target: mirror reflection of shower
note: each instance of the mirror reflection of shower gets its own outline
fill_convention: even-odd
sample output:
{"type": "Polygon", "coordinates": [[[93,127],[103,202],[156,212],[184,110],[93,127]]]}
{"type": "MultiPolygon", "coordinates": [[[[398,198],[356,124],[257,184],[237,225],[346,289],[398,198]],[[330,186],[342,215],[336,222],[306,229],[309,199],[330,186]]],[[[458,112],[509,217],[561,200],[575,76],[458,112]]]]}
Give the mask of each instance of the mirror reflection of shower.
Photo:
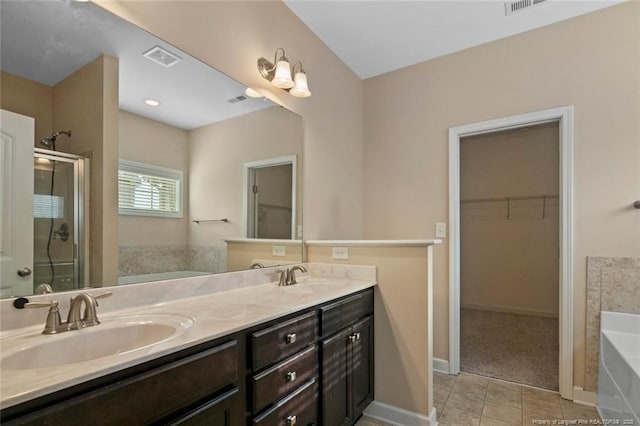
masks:
{"type": "Polygon", "coordinates": [[[45,148],[36,148],[34,152],[34,252],[34,288],[42,284],[50,284],[54,291],[60,291],[80,288],[86,285],[82,244],[84,237],[84,202],[87,198],[85,178],[89,161],[85,158],[59,151],[56,143],[60,144],[60,137],[71,138],[72,130],[60,130],[40,140],[39,145],[45,148]]]}
{"type": "Polygon", "coordinates": [[[71,130],[65,131],[62,130],[60,131],[52,133],[50,136],[41,139],[40,144],[47,148],[48,149],[55,151],[56,149],[55,143],[57,139],[60,135],[65,135],[69,137],[71,137],[71,130]]]}

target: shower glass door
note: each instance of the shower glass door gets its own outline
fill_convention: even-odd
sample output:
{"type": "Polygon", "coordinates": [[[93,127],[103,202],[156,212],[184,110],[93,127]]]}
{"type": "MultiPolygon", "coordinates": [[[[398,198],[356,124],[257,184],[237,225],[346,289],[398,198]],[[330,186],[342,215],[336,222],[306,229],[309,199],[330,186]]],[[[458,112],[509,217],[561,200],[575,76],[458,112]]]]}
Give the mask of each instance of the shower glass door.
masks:
{"type": "Polygon", "coordinates": [[[86,278],[84,252],[84,237],[85,185],[86,160],[76,156],[52,151],[37,149],[34,155],[34,261],[33,280],[34,290],[39,284],[49,283],[55,292],[81,288],[87,285],[86,278]]]}

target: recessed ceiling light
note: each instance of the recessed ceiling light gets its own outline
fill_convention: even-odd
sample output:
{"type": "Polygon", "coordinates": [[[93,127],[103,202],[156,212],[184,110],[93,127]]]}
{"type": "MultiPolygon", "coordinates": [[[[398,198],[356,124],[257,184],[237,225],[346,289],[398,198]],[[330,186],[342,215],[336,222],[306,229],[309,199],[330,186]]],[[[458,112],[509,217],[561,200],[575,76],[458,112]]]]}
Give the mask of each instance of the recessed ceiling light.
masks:
{"type": "Polygon", "coordinates": [[[253,98],[261,98],[264,96],[252,88],[247,87],[245,91],[245,94],[250,97],[253,98]]]}
{"type": "Polygon", "coordinates": [[[156,107],[160,105],[160,103],[158,100],[152,99],[147,99],[144,101],[146,105],[153,107],[156,107]]]}

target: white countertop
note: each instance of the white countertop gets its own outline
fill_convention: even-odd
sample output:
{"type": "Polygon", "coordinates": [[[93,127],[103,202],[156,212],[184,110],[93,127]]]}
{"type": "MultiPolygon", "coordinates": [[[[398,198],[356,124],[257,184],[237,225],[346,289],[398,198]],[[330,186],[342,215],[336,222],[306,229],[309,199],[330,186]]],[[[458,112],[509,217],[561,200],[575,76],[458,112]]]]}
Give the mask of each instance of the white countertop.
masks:
{"type": "MultiPolygon", "coordinates": [[[[19,370],[0,369],[0,408],[5,408],[120,370],[208,341],[341,297],[375,286],[375,279],[359,280],[341,277],[305,276],[301,274],[296,285],[280,288],[274,282],[171,301],[107,312],[100,315],[100,307],[97,312],[102,324],[79,331],[71,331],[54,335],[41,335],[43,324],[0,332],[0,341],[2,356],[11,355],[27,345],[34,345],[67,337],[73,333],[89,333],[102,327],[107,327],[120,318],[142,314],[170,314],[193,318],[193,325],[180,334],[170,339],[148,347],[102,358],[47,368],[19,370]]],[[[344,277],[349,275],[339,271],[344,277]]]]}

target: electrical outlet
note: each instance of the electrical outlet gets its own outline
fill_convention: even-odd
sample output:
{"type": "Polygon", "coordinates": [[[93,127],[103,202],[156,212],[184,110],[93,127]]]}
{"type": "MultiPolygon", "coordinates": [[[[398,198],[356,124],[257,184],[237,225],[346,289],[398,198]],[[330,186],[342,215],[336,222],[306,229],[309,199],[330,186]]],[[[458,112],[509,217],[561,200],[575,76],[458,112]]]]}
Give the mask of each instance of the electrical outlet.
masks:
{"type": "Polygon", "coordinates": [[[297,238],[301,239],[302,238],[302,234],[303,230],[302,225],[298,225],[297,228],[297,238]]]}
{"type": "Polygon", "coordinates": [[[435,226],[435,237],[438,238],[446,238],[446,223],[436,223],[435,226]]]}
{"type": "Polygon", "coordinates": [[[349,257],[348,252],[348,248],[346,247],[332,247],[332,258],[335,259],[348,259],[349,257]]]}
{"type": "Polygon", "coordinates": [[[284,246],[272,246],[272,255],[275,256],[283,257],[286,256],[286,247],[284,246]]]}

